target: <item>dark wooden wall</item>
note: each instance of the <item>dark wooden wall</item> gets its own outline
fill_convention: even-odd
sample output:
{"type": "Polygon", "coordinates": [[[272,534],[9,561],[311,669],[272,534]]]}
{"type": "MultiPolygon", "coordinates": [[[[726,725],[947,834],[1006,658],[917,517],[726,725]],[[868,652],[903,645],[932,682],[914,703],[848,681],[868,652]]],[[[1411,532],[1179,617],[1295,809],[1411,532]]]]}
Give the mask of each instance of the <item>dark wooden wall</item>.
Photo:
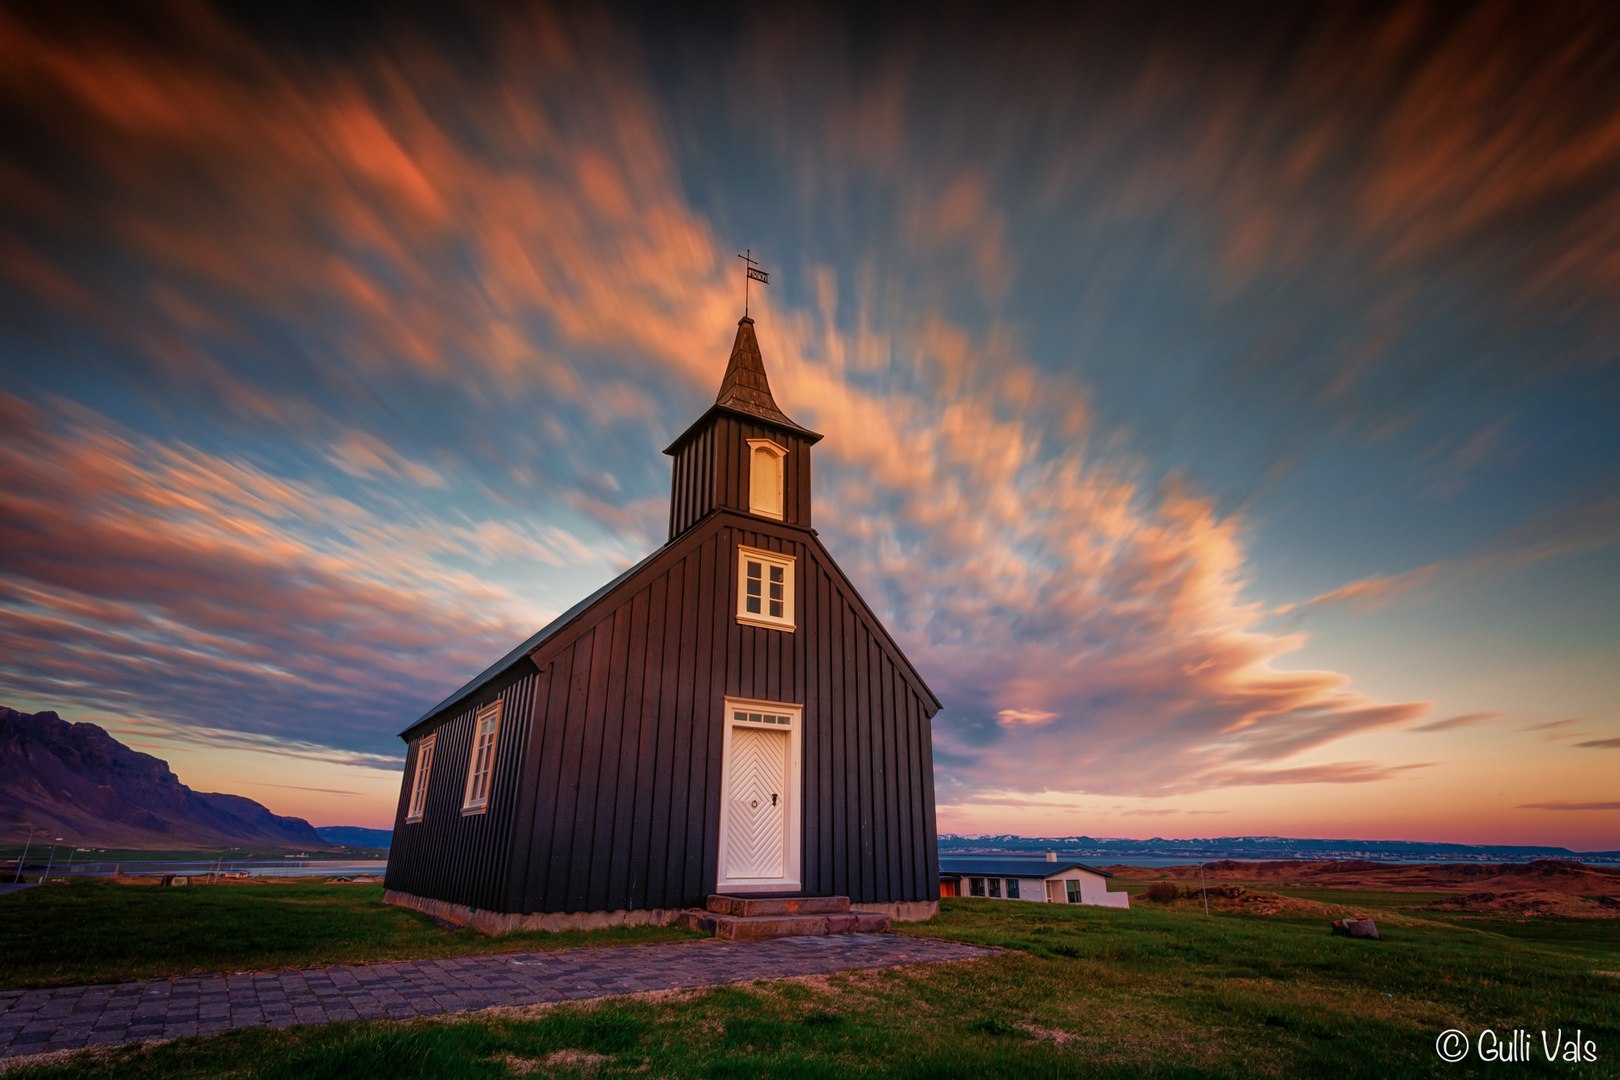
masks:
{"type": "Polygon", "coordinates": [[[474,704],[445,723],[424,822],[405,826],[403,793],[388,887],[498,911],[596,911],[699,906],[717,882],[723,702],[726,695],[802,704],[803,891],[874,903],[938,898],[930,723],[934,701],[822,546],[807,530],[723,512],[692,530],[531,654],[538,672],[514,684],[503,725],[498,784],[484,825],[458,817],[474,704]],[[736,552],[740,544],[795,556],[796,631],[786,632],[738,624],[736,552]]]}
{"type": "Polygon", "coordinates": [[[500,910],[509,869],[513,818],[508,809],[518,798],[518,789],[525,779],[519,766],[526,753],[531,717],[538,680],[532,665],[525,661],[464,704],[456,713],[419,733],[408,746],[403,786],[395,822],[384,887],[487,910],[500,910]],[[464,816],[460,813],[469,770],[476,711],[497,698],[502,700],[502,716],[486,812],[464,816]],[[406,824],[421,734],[438,733],[422,820],[406,824]]]}
{"type": "Polygon", "coordinates": [[[812,484],[809,441],[784,429],[764,422],[754,423],[734,413],[718,412],[713,423],[698,427],[673,453],[670,537],[675,538],[714,509],[729,509],[748,514],[750,481],[747,439],[760,438],[770,439],[789,450],[784,465],[784,523],[811,528],[811,497],[812,484]]]}

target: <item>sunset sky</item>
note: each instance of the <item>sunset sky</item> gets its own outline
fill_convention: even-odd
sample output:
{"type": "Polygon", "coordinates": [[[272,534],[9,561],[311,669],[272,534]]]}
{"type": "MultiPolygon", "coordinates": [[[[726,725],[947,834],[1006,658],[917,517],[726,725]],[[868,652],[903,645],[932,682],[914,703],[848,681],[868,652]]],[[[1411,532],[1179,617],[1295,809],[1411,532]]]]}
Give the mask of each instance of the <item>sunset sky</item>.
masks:
{"type": "Polygon", "coordinates": [[[198,2],[98,12],[94,5],[11,5],[0,22],[0,704],[95,722],[172,765],[193,788],[238,792],[317,824],[391,825],[408,722],[666,537],[670,441],[714,400],[740,312],[745,248],[772,274],[750,303],[778,403],[817,432],[815,509],[820,534],[946,705],[933,722],[942,831],[1139,837],[1267,834],[1620,847],[1620,7],[1604,4],[999,7],[997,17],[758,4],[676,22],[591,6],[401,16],[395,4],[218,7],[198,2]]]}

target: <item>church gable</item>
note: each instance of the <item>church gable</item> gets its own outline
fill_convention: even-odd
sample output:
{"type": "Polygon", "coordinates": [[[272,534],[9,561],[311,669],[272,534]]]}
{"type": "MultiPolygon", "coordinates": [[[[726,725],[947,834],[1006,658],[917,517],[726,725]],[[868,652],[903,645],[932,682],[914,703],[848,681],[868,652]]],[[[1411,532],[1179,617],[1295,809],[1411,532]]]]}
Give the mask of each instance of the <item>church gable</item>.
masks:
{"type": "Polygon", "coordinates": [[[613,910],[679,906],[709,889],[717,869],[722,703],[728,698],[797,704],[804,714],[805,851],[816,856],[806,870],[805,889],[874,900],[896,891],[924,900],[931,885],[928,843],[917,838],[932,831],[932,761],[928,722],[939,706],[816,538],[793,530],[738,520],[727,514],[695,529],[532,655],[540,682],[524,768],[539,780],[513,834],[513,911],[613,910]],[[739,622],[738,559],[746,548],[776,552],[795,560],[796,626],[791,632],[739,622]]]}

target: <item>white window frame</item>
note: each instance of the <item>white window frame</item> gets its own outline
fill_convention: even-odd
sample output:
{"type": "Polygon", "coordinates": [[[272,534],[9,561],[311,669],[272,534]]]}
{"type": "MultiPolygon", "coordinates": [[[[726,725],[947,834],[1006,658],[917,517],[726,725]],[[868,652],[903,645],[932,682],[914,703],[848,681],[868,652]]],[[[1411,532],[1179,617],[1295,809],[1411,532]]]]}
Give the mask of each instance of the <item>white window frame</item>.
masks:
{"type": "Polygon", "coordinates": [[[421,822],[424,814],[427,791],[430,778],[436,742],[436,733],[423,736],[418,742],[413,778],[411,799],[406,820],[408,824],[421,822]]]}
{"type": "Polygon", "coordinates": [[[799,891],[803,886],[802,822],[804,794],[802,769],[803,708],[801,704],[725,697],[724,705],[722,752],[721,801],[718,836],[721,865],[718,869],[717,889],[734,888],[763,893],[799,891]],[[740,727],[787,732],[789,738],[786,836],[784,851],[784,876],[780,878],[734,878],[726,876],[725,860],[728,849],[729,809],[727,796],[733,731],[740,727]],[[737,712],[767,714],[788,718],[788,725],[736,720],[737,712]]]}
{"type": "Polygon", "coordinates": [[[469,757],[469,768],[464,794],[462,815],[482,813],[487,809],[494,772],[495,757],[499,742],[502,702],[498,699],[478,710],[474,722],[469,757]],[[484,737],[487,724],[489,728],[487,742],[484,737]]]}
{"type": "Polygon", "coordinates": [[[785,492],[785,458],[790,451],[770,439],[747,439],[749,462],[749,509],[751,513],[779,520],[784,520],[785,492]],[[773,457],[775,472],[776,503],[774,507],[756,503],[756,487],[754,471],[758,462],[758,452],[762,448],[773,457]]]}
{"type": "Polygon", "coordinates": [[[795,557],[738,545],[737,572],[738,587],[737,620],[743,624],[792,632],[796,630],[795,581],[796,573],[796,561],[795,557]],[[774,618],[769,613],[769,568],[774,566],[784,570],[783,618],[774,618]],[[761,563],[761,613],[747,611],[749,577],[747,572],[749,560],[761,563]]]}

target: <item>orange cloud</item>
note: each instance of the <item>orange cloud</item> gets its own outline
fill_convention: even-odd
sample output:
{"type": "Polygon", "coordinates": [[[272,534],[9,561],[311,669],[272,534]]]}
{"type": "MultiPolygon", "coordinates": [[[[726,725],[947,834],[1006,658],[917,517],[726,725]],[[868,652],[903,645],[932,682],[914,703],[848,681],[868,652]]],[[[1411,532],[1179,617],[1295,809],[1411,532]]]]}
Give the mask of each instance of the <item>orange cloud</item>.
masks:
{"type": "MultiPolygon", "coordinates": [[[[52,109],[62,157],[103,189],[40,207],[54,238],[0,257],[13,286],[56,298],[85,272],[61,237],[92,238],[142,262],[149,293],[102,315],[173,379],[208,388],[242,415],[291,418],[306,394],[336,382],[335,372],[409,370],[491,395],[538,387],[579,398],[579,373],[533,342],[537,323],[576,351],[632,350],[688,376],[708,376],[712,332],[733,305],[708,228],[679,198],[671,155],[648,97],[606,50],[608,28],[587,18],[568,25],[542,7],[508,18],[491,40],[494,82],[473,84],[444,59],[439,45],[401,27],[391,45],[345,66],[298,68],[199,4],[152,13],[184,47],[142,49],[93,22],[46,31],[13,12],[0,17],[0,93],[25,109],[52,109]],[[264,348],[246,322],[268,316],[305,331],[331,362],[316,383],[274,399],[194,345],[199,330],[255,353],[264,348]],[[567,56],[558,66],[533,63],[535,55],[567,56]]],[[[620,391],[623,407],[646,409],[629,384],[620,391]]]]}
{"type": "Polygon", "coordinates": [[[1412,728],[1412,732],[1434,732],[1481,724],[1500,718],[1506,714],[1496,712],[1475,712],[1448,717],[1412,728]]]}
{"type": "Polygon", "coordinates": [[[0,494],[0,543],[8,553],[0,582],[0,636],[9,691],[32,700],[171,717],[207,731],[235,725],[291,743],[325,744],[333,726],[397,725],[418,702],[431,699],[457,671],[471,670],[510,643],[522,628],[510,599],[467,573],[437,562],[426,545],[400,546],[396,529],[355,505],[306,483],[287,482],[247,464],[136,436],[81,412],[67,420],[0,396],[0,469],[8,479],[0,494]]]}
{"type": "Polygon", "coordinates": [[[999,723],[1004,726],[1010,727],[1043,725],[1059,718],[1058,714],[1041,710],[1023,709],[1001,709],[996,715],[999,723]]]}
{"type": "Polygon", "coordinates": [[[1278,670],[1271,665],[1303,640],[1261,631],[1266,609],[1242,596],[1246,557],[1240,520],[1217,516],[1211,502],[1174,477],[1154,490],[1139,485],[1122,455],[1094,456],[1084,390],[1036,373],[1009,340],[976,338],[930,312],[912,334],[894,338],[881,389],[836,362],[861,347],[847,338],[830,348],[837,312],[829,306],[820,315],[761,326],[783,400],[808,402],[807,418],[828,436],[818,447],[821,474],[838,486],[839,498],[821,503],[819,525],[862,582],[877,583],[879,603],[952,707],[934,727],[942,767],[951,784],[1157,794],[1233,784],[1374,782],[1422,766],[1289,763],[1350,736],[1406,726],[1431,711],[1427,702],[1381,703],[1347,688],[1349,677],[1331,672],[1278,670]]]}

